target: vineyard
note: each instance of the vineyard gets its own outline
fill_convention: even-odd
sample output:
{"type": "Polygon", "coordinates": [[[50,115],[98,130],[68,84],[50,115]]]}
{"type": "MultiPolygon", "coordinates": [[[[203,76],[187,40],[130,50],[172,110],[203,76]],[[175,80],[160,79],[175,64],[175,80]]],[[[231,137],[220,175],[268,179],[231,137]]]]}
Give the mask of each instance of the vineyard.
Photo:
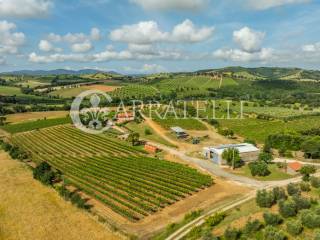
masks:
{"type": "Polygon", "coordinates": [[[113,91],[111,94],[112,97],[123,99],[143,99],[145,98],[159,96],[159,91],[155,88],[151,86],[148,86],[137,84],[133,85],[128,85],[121,88],[119,88],[113,91]]]}
{"type": "Polygon", "coordinates": [[[198,191],[211,185],[212,181],[211,177],[206,175],[200,174],[196,170],[180,164],[147,157],[142,151],[117,140],[106,135],[89,135],[74,128],[69,126],[57,126],[36,131],[17,134],[12,137],[13,144],[20,146],[26,151],[30,153],[35,162],[39,162],[46,161],[55,168],[59,170],[64,174],[66,181],[79,189],[85,193],[95,198],[117,213],[131,221],[137,221],[160,210],[165,207],[193,194],[198,191]]]}

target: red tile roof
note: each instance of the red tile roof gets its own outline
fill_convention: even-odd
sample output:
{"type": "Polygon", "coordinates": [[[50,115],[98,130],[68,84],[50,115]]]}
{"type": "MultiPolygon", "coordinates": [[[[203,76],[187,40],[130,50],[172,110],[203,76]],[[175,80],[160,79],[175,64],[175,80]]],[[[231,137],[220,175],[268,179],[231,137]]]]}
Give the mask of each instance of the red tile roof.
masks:
{"type": "Polygon", "coordinates": [[[301,163],[297,162],[292,162],[288,164],[288,167],[297,172],[298,171],[301,169],[302,165],[301,163]]]}

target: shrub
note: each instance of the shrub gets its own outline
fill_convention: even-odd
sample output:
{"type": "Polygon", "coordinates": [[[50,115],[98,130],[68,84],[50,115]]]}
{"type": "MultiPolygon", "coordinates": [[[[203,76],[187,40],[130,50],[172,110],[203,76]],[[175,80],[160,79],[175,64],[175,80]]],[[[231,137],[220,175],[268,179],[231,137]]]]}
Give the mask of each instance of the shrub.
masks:
{"type": "Polygon", "coordinates": [[[315,231],[314,240],[320,240],[320,230],[316,230],[318,231],[315,231]]]}
{"type": "Polygon", "coordinates": [[[266,224],[267,225],[275,226],[281,224],[283,220],[282,219],[279,214],[275,214],[266,212],[266,213],[263,214],[263,217],[266,224]]]}
{"type": "Polygon", "coordinates": [[[294,221],[293,219],[292,221],[288,221],[286,225],[287,232],[293,236],[295,236],[301,233],[303,229],[301,222],[298,220],[294,221]]]}
{"type": "Polygon", "coordinates": [[[249,236],[256,233],[257,232],[261,229],[263,225],[262,224],[259,220],[254,220],[252,221],[248,221],[245,226],[244,229],[244,233],[249,236]]]}
{"type": "Polygon", "coordinates": [[[303,225],[304,226],[312,229],[320,227],[320,215],[318,215],[310,210],[305,210],[301,211],[301,221],[303,225]]]}
{"type": "Polygon", "coordinates": [[[298,195],[302,192],[300,192],[300,188],[299,185],[292,183],[291,183],[287,185],[287,191],[290,196],[297,195],[298,195]]]}
{"type": "Polygon", "coordinates": [[[284,200],[287,199],[287,196],[284,189],[279,187],[276,187],[272,189],[275,201],[278,201],[284,199],[284,200]]]}
{"type": "Polygon", "coordinates": [[[229,166],[240,167],[243,165],[243,161],[241,159],[238,149],[232,148],[224,150],[222,154],[222,158],[226,161],[229,166]]]}
{"type": "Polygon", "coordinates": [[[264,231],[264,239],[269,240],[284,240],[286,239],[286,235],[281,231],[271,226],[267,226],[264,231]]]}
{"type": "Polygon", "coordinates": [[[239,230],[232,228],[229,227],[225,230],[224,235],[224,239],[227,240],[237,240],[239,238],[240,234],[239,230]]]}
{"type": "Polygon", "coordinates": [[[206,219],[206,223],[209,227],[213,227],[217,225],[225,218],[226,214],[224,213],[218,213],[214,214],[215,215],[209,217],[206,219]]]}
{"type": "Polygon", "coordinates": [[[301,191],[305,192],[309,192],[311,189],[310,184],[306,182],[302,182],[301,181],[300,186],[301,191]]]}
{"type": "Polygon", "coordinates": [[[312,187],[316,188],[320,188],[320,178],[312,176],[310,179],[310,180],[312,187]]]}
{"type": "Polygon", "coordinates": [[[38,165],[38,166],[33,169],[33,178],[38,180],[42,182],[43,184],[48,185],[52,185],[55,178],[55,174],[54,173],[51,169],[51,167],[47,162],[43,162],[38,165]]]}
{"type": "Polygon", "coordinates": [[[147,135],[152,135],[152,131],[148,128],[146,128],[144,132],[146,136],[147,135]]]}
{"type": "Polygon", "coordinates": [[[280,200],[279,203],[279,211],[281,215],[285,218],[296,216],[298,211],[297,207],[295,202],[291,200],[283,201],[285,200],[280,200]]]}
{"type": "Polygon", "coordinates": [[[273,158],[272,154],[267,152],[263,152],[259,154],[259,161],[262,161],[268,164],[272,162],[273,158]]]}
{"type": "Polygon", "coordinates": [[[249,163],[249,168],[251,172],[252,176],[266,176],[270,174],[271,172],[269,171],[267,163],[266,163],[262,161],[257,161],[249,163]]]}
{"type": "Polygon", "coordinates": [[[258,190],[257,193],[256,198],[256,202],[259,207],[270,208],[275,202],[275,195],[274,197],[273,191],[268,191],[264,189],[265,190],[258,190]]]}
{"type": "Polygon", "coordinates": [[[299,172],[303,175],[303,181],[309,181],[310,179],[310,175],[315,173],[316,171],[316,167],[312,165],[305,165],[302,167],[301,168],[299,172]]]}
{"type": "Polygon", "coordinates": [[[309,200],[308,199],[301,196],[296,195],[292,197],[292,198],[295,203],[297,207],[297,210],[308,209],[311,207],[311,204],[309,200]]]}

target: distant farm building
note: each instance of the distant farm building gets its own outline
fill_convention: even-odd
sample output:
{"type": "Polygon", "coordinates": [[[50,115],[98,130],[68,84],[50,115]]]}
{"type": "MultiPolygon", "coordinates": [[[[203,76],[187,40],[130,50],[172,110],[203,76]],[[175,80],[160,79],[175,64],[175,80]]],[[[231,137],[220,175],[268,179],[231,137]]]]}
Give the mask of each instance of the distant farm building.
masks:
{"type": "Polygon", "coordinates": [[[171,131],[175,134],[177,138],[187,138],[189,136],[186,132],[185,130],[180,127],[171,127],[171,131]]]}
{"type": "Polygon", "coordinates": [[[203,148],[203,152],[204,156],[208,159],[210,159],[215,163],[220,165],[225,164],[226,164],[225,160],[222,157],[222,155],[225,150],[232,149],[237,149],[239,152],[241,158],[244,162],[248,162],[257,160],[259,155],[260,151],[258,148],[251,144],[247,143],[243,143],[239,144],[234,144],[222,145],[214,147],[207,147],[203,148]]]}
{"type": "Polygon", "coordinates": [[[150,153],[156,153],[159,151],[159,147],[158,149],[157,147],[147,143],[144,145],[144,150],[150,153]]]}
{"type": "Polygon", "coordinates": [[[125,112],[123,113],[118,113],[116,117],[118,125],[119,124],[124,123],[129,121],[133,121],[134,119],[134,114],[131,112],[125,112]]]}

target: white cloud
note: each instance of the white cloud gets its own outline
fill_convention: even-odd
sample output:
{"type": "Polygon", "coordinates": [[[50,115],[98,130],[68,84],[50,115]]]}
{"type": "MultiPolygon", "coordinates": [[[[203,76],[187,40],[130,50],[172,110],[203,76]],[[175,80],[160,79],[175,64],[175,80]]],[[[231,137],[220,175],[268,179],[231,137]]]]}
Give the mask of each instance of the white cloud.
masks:
{"type": "Polygon", "coordinates": [[[131,2],[138,4],[146,10],[162,11],[173,10],[181,10],[194,11],[202,9],[208,4],[209,0],[131,0],[131,2]]]}
{"type": "Polygon", "coordinates": [[[145,22],[140,22],[136,24],[130,25],[125,25],[123,26],[119,29],[113,30],[110,34],[110,39],[114,41],[125,42],[129,43],[142,44],[147,44],[149,43],[163,41],[168,38],[168,33],[161,32],[159,28],[157,23],[153,21],[147,21],[145,22]]]}
{"type": "Polygon", "coordinates": [[[172,34],[172,38],[174,41],[181,42],[200,42],[208,39],[212,36],[214,29],[214,27],[203,27],[198,29],[194,26],[193,22],[188,19],[174,27],[172,34]]]}
{"type": "Polygon", "coordinates": [[[114,30],[110,33],[110,40],[134,44],[149,44],[157,42],[182,42],[189,43],[200,42],[206,40],[212,36],[214,29],[213,27],[204,27],[197,29],[191,21],[187,19],[180,24],[176,25],[173,29],[172,33],[166,32],[161,31],[157,23],[154,21],[139,22],[139,23],[131,25],[125,25],[118,29],[114,30]]]}
{"type": "Polygon", "coordinates": [[[265,35],[265,33],[261,32],[255,31],[247,27],[245,27],[241,29],[233,32],[233,38],[236,43],[240,45],[241,49],[247,52],[255,52],[260,51],[262,42],[263,42],[265,35]]]}
{"type": "Polygon", "coordinates": [[[246,0],[249,7],[252,8],[256,10],[264,10],[272,8],[290,4],[296,4],[307,3],[311,1],[309,0],[246,0]]]}
{"type": "Polygon", "coordinates": [[[71,46],[72,51],[74,52],[81,53],[90,51],[93,47],[90,41],[86,41],[82,43],[76,43],[71,46]]]}
{"type": "Polygon", "coordinates": [[[316,42],[318,43],[310,44],[302,46],[302,50],[305,52],[315,52],[319,51],[320,53],[320,42],[316,42]]]}
{"type": "Polygon", "coordinates": [[[142,68],[142,71],[148,73],[155,73],[166,72],[166,70],[163,66],[156,64],[144,64],[142,68]]]}
{"type": "Polygon", "coordinates": [[[68,33],[64,35],[61,35],[53,33],[48,34],[47,39],[48,40],[52,42],[60,42],[77,43],[82,43],[86,41],[99,41],[101,38],[101,34],[99,29],[97,28],[92,28],[89,35],[87,35],[83,33],[68,33]]]}
{"type": "Polygon", "coordinates": [[[0,57],[0,65],[6,65],[6,59],[0,57]]]}
{"type": "Polygon", "coordinates": [[[29,61],[35,63],[45,63],[62,62],[69,61],[84,62],[89,61],[84,55],[80,54],[60,54],[42,55],[38,55],[34,52],[30,54],[29,55],[29,61]]]}
{"type": "Polygon", "coordinates": [[[23,33],[19,32],[13,32],[16,28],[16,24],[5,21],[0,21],[0,53],[5,54],[7,53],[12,54],[16,54],[21,46],[25,43],[25,36],[23,33]]]}
{"type": "Polygon", "coordinates": [[[261,61],[263,62],[271,60],[274,56],[274,50],[270,48],[262,48],[261,51],[252,53],[248,52],[238,49],[221,49],[217,50],[213,53],[213,57],[220,59],[226,60],[230,60],[236,62],[244,62],[257,61],[261,61]]]}
{"type": "Polygon", "coordinates": [[[53,6],[53,2],[50,0],[0,0],[0,16],[3,17],[7,17],[28,18],[37,18],[47,16],[50,10],[53,6]]]}
{"type": "Polygon", "coordinates": [[[97,28],[92,28],[91,31],[90,35],[91,39],[91,40],[95,41],[99,41],[101,38],[101,34],[99,29],[97,28]]]}
{"type": "Polygon", "coordinates": [[[59,52],[64,51],[60,48],[55,48],[52,43],[47,40],[40,40],[40,41],[38,45],[38,46],[41,51],[47,52],[56,51],[54,52],[59,52]]]}

